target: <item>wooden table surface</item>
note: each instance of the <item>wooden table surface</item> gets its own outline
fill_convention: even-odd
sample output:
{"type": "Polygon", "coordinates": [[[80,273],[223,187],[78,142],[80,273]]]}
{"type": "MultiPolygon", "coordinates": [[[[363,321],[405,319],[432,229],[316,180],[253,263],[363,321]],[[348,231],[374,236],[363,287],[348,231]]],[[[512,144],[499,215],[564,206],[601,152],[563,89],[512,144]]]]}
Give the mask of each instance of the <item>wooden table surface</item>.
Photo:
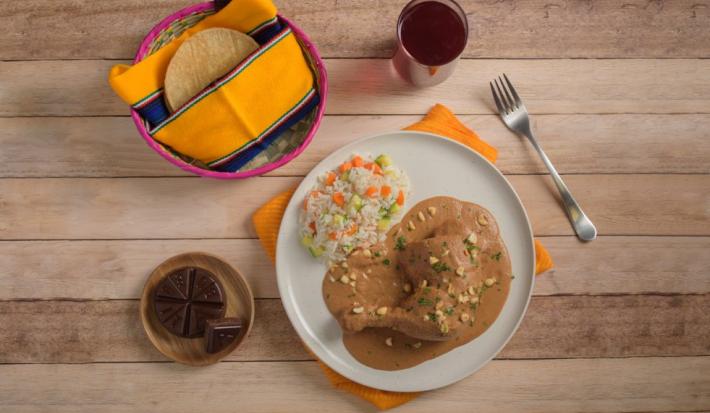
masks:
{"type": "Polygon", "coordinates": [[[472,23],[468,48],[453,77],[440,86],[414,90],[392,75],[390,65],[395,20],[405,1],[277,0],[282,13],[301,25],[322,51],[330,76],[327,114],[313,144],[300,158],[266,176],[239,182],[222,182],[191,177],[159,158],[140,139],[123,104],[106,85],[108,68],[131,58],[141,38],[157,20],[192,2],[186,0],[124,1],[29,0],[5,2],[0,13],[0,251],[0,412],[249,412],[372,411],[370,404],[331,388],[292,330],[281,306],[272,267],[255,238],[249,215],[268,198],[294,185],[327,153],[359,137],[397,129],[418,119],[437,101],[446,104],[501,152],[499,164],[523,199],[536,233],[549,248],[556,262],[556,270],[539,277],[527,316],[515,336],[494,361],[462,382],[422,396],[396,411],[421,412],[439,408],[454,412],[681,412],[710,410],[710,58],[710,1],[579,0],[461,1],[472,23]],[[219,365],[197,369],[171,363],[151,346],[140,326],[137,299],[148,273],[168,256],[195,249],[222,255],[247,275],[257,298],[257,322],[245,345],[219,365]],[[599,239],[587,245],[576,241],[543,166],[529,145],[507,131],[494,114],[487,82],[502,71],[511,75],[532,114],[540,141],[599,230],[599,239]]]}

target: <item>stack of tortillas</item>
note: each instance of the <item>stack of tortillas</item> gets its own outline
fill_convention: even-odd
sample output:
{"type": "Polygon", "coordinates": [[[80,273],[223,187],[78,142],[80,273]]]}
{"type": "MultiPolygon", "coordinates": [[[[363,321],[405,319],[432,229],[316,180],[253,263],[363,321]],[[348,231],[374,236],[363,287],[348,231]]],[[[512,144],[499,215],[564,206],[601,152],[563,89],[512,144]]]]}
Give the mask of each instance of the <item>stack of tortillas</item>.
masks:
{"type": "Polygon", "coordinates": [[[164,84],[165,97],[170,110],[174,111],[187,102],[211,83],[223,76],[236,66],[250,54],[258,48],[258,43],[251,37],[238,31],[224,28],[211,28],[199,32],[188,39],[180,46],[172,58],[167,68],[164,84]]]}

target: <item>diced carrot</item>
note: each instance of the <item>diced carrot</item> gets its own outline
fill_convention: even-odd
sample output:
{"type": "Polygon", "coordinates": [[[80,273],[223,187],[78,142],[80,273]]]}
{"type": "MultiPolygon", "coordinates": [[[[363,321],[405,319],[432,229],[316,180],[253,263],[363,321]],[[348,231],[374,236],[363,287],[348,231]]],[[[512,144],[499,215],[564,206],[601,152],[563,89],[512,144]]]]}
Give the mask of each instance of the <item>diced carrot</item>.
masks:
{"type": "Polygon", "coordinates": [[[396,201],[396,202],[399,206],[403,206],[404,204],[405,199],[404,194],[402,191],[399,191],[396,201]]]}
{"type": "Polygon", "coordinates": [[[369,162],[364,164],[364,168],[371,171],[375,174],[379,175],[383,175],[383,172],[379,165],[375,163],[369,162]]]}
{"type": "Polygon", "coordinates": [[[392,193],[392,189],[390,186],[386,185],[385,185],[381,187],[380,193],[382,197],[386,197],[390,195],[392,193]]]}
{"type": "Polygon", "coordinates": [[[316,233],[316,225],[314,221],[309,224],[309,228],[311,229],[313,233],[316,233]]]}
{"type": "Polygon", "coordinates": [[[307,210],[308,204],[308,198],[306,197],[303,202],[303,209],[306,210],[307,210]]]}
{"type": "Polygon", "coordinates": [[[326,178],[326,184],[327,186],[331,186],[335,181],[337,176],[334,172],[329,172],[326,178]]]}
{"type": "Polygon", "coordinates": [[[359,156],[357,155],[355,156],[354,156],[351,162],[352,162],[353,167],[362,167],[364,163],[363,159],[359,156]]]}
{"type": "Polygon", "coordinates": [[[343,206],[345,203],[344,195],[340,192],[337,192],[333,194],[332,199],[338,206],[343,206]]]}
{"type": "Polygon", "coordinates": [[[347,233],[346,234],[350,236],[355,234],[357,231],[358,227],[356,224],[352,224],[349,230],[345,232],[347,233]]]}
{"type": "Polygon", "coordinates": [[[337,240],[337,234],[336,232],[332,232],[328,234],[329,238],[329,239],[333,240],[337,240]]]}
{"type": "Polygon", "coordinates": [[[377,195],[378,191],[376,187],[375,186],[371,186],[366,189],[366,195],[369,197],[374,197],[377,195]]]}
{"type": "Polygon", "coordinates": [[[352,168],[352,163],[348,161],[347,161],[340,165],[339,169],[341,173],[344,172],[345,172],[352,168]]]}

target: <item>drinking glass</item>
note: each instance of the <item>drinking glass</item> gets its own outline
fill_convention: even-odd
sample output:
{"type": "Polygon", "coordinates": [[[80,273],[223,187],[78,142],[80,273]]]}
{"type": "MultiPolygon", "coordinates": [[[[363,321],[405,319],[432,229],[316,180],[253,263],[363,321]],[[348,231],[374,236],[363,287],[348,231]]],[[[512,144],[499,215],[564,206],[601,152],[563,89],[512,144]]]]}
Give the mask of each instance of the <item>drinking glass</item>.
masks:
{"type": "Polygon", "coordinates": [[[397,24],[397,48],[392,60],[394,66],[397,71],[404,79],[417,86],[430,86],[440,83],[449,77],[453,71],[461,54],[464,50],[468,39],[468,23],[465,12],[454,0],[412,0],[405,6],[400,15],[397,24]]]}

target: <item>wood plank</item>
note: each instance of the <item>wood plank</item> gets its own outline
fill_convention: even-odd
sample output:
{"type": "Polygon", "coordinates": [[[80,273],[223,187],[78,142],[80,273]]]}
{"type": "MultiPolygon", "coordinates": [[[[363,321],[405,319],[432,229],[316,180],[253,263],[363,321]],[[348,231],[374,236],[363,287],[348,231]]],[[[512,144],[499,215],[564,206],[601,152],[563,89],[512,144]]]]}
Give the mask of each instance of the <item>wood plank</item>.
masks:
{"type": "MultiPolygon", "coordinates": [[[[48,405],[55,412],[131,412],[195,411],[204,409],[204,399],[210,400],[210,412],[234,412],[235,405],[245,412],[310,412],[314,410],[346,412],[375,412],[375,408],[352,395],[332,389],[314,362],[292,362],[288,363],[221,363],[210,368],[198,369],[172,364],[152,364],[140,363],[83,365],[0,365],[0,397],[5,408],[17,413],[46,411],[48,405]],[[174,391],[186,388],[190,391],[174,391]]],[[[500,412],[502,400],[506,412],[544,411],[549,412],[690,411],[706,409],[710,406],[710,357],[689,357],[685,358],[638,358],[593,360],[493,361],[474,375],[454,385],[425,394],[399,410],[411,412],[424,412],[444,409],[448,412],[470,412],[473,405],[477,412],[500,412]]]]}
{"type": "MultiPolygon", "coordinates": [[[[0,301],[0,319],[2,320],[0,346],[3,350],[0,363],[72,363],[138,361],[164,361],[169,360],[156,350],[147,338],[140,321],[138,300],[112,300],[104,301],[0,301]]],[[[256,300],[256,320],[250,335],[241,347],[230,356],[230,360],[252,361],[257,360],[307,360],[311,358],[305,350],[288,320],[279,300],[256,300]]]]}
{"type": "MultiPolygon", "coordinates": [[[[504,72],[511,76],[531,113],[708,113],[710,106],[710,59],[625,60],[464,60],[450,79],[437,86],[423,89],[411,87],[395,76],[388,59],[331,59],[326,61],[330,88],[327,106],[328,114],[423,114],[436,102],[447,104],[458,114],[489,114],[494,112],[488,81],[504,72]]],[[[120,61],[14,61],[0,62],[0,78],[4,79],[1,90],[0,116],[99,116],[128,114],[128,107],[113,94],[106,81],[109,68],[120,61]]]]}
{"type": "Polygon", "coordinates": [[[162,262],[171,256],[192,251],[204,251],[221,257],[234,266],[245,276],[256,298],[278,297],[274,267],[256,239],[210,239],[204,240],[147,240],[87,241],[20,241],[0,242],[0,286],[0,300],[65,298],[70,299],[139,299],[147,276],[162,262]]]}
{"type": "MultiPolygon", "coordinates": [[[[710,115],[539,115],[534,118],[535,128],[543,146],[561,173],[710,173],[710,140],[706,138],[710,125],[710,115]],[[629,150],[627,145],[633,145],[634,150],[629,150]]],[[[183,171],[170,165],[148,148],[138,135],[131,120],[125,117],[87,118],[48,117],[44,118],[0,118],[0,147],[0,177],[67,177],[186,176],[183,171]]],[[[314,143],[295,160],[273,172],[268,176],[293,176],[304,175],[329,153],[359,138],[399,129],[420,119],[418,115],[394,115],[390,116],[326,116],[314,143]]],[[[547,173],[546,169],[527,142],[514,136],[495,115],[463,115],[460,119],[499,150],[498,166],[503,172],[512,174],[547,173]]]]}
{"type": "MultiPolygon", "coordinates": [[[[710,23],[709,2],[704,0],[652,2],[634,0],[622,2],[609,0],[589,2],[569,1],[550,3],[543,0],[508,2],[486,2],[464,0],[459,2],[467,13],[470,25],[470,38],[464,55],[470,57],[660,57],[710,57],[710,35],[706,29],[710,23]]],[[[126,0],[119,6],[99,2],[83,5],[58,3],[50,0],[11,3],[0,18],[0,24],[9,31],[0,39],[0,56],[6,59],[127,58],[132,57],[141,39],[155,23],[180,8],[194,3],[186,0],[165,0],[148,9],[139,0],[126,0]]],[[[279,0],[278,5],[282,13],[295,21],[310,35],[323,55],[331,57],[388,57],[392,55],[396,20],[404,2],[386,2],[346,0],[309,1],[279,0]]]]}
{"type": "MultiPolygon", "coordinates": [[[[0,205],[4,208],[0,218],[0,239],[11,240],[44,239],[138,239],[191,238],[255,238],[251,220],[252,213],[268,199],[298,183],[299,178],[263,177],[237,182],[227,182],[194,178],[58,179],[10,178],[0,180],[0,205]]],[[[710,227],[706,224],[710,218],[710,194],[705,190],[710,183],[710,175],[568,175],[565,179],[576,197],[598,227],[600,235],[710,235],[710,227]]],[[[557,203],[556,192],[547,176],[514,175],[509,177],[527,209],[536,235],[571,235],[572,231],[564,213],[557,203]]]]}
{"type": "MultiPolygon", "coordinates": [[[[278,298],[274,268],[257,241],[252,239],[219,239],[215,240],[125,240],[101,241],[0,241],[0,286],[0,300],[28,299],[135,299],[139,297],[147,275],[161,262],[169,256],[188,251],[205,251],[221,256],[244,273],[257,298],[278,298]],[[92,257],[89,264],[86,257],[92,257]]],[[[706,275],[710,264],[710,237],[600,237],[592,243],[582,243],[572,236],[542,238],[543,242],[554,258],[555,268],[536,279],[534,295],[577,294],[710,294],[710,278],[706,275]]]]}
{"type": "MultiPolygon", "coordinates": [[[[610,357],[710,355],[710,314],[706,311],[710,304],[710,294],[675,296],[568,296],[534,297],[520,329],[498,357],[504,359],[559,358],[606,358],[610,357]]],[[[138,300],[113,300],[107,301],[0,301],[0,363],[70,363],[160,361],[167,360],[147,341],[139,320],[138,300]]],[[[307,360],[312,358],[304,351],[284,312],[280,300],[257,300],[255,328],[241,348],[229,356],[229,360],[258,361],[307,360]]]]}

